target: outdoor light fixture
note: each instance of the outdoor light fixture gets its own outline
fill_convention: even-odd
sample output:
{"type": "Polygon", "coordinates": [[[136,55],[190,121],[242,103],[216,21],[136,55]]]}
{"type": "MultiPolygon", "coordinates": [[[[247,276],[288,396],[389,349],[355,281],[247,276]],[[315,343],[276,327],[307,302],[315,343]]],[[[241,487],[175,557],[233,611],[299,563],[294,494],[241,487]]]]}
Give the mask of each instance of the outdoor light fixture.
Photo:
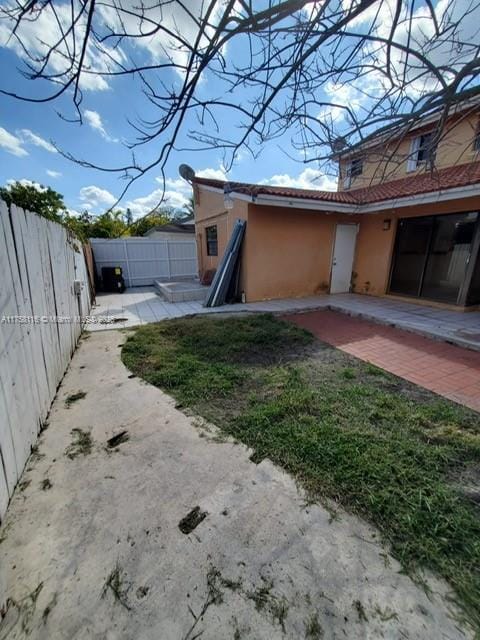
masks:
{"type": "Polygon", "coordinates": [[[391,226],[391,220],[389,219],[384,219],[383,224],[383,230],[387,231],[390,230],[391,226]]]}
{"type": "Polygon", "coordinates": [[[232,197],[231,194],[232,189],[230,184],[229,183],[225,183],[224,188],[224,205],[227,210],[231,210],[234,206],[234,202],[232,197]]]}

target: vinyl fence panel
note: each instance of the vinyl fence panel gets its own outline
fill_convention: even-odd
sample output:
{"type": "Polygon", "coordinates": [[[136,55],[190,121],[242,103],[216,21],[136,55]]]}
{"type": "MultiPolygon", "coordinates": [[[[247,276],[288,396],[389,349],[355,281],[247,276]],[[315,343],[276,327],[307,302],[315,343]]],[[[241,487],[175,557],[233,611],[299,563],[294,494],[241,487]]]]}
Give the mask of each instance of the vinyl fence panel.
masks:
{"type": "Polygon", "coordinates": [[[197,276],[198,272],[196,242],[194,238],[182,240],[151,240],[144,238],[107,239],[91,238],[90,242],[92,247],[98,276],[101,277],[101,267],[109,267],[118,266],[122,268],[126,286],[130,287],[152,285],[155,280],[189,279],[197,276]]]}
{"type": "Polygon", "coordinates": [[[86,265],[81,245],[64,227],[13,205],[10,209],[0,200],[0,271],[2,278],[0,289],[0,520],[3,515],[42,425],[46,418],[58,386],[69,363],[82,329],[81,319],[90,312],[91,303],[86,265]],[[84,283],[81,293],[77,295],[74,290],[74,279],[84,283]],[[55,321],[59,316],[68,320],[64,322],[55,321]]]}

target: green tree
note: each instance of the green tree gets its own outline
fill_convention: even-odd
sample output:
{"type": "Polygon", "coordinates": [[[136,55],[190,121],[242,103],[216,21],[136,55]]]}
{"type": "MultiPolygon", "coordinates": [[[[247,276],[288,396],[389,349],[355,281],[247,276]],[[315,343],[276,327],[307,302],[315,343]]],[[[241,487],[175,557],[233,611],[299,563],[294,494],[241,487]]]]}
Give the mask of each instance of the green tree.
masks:
{"type": "Polygon", "coordinates": [[[129,227],[129,235],[134,236],[143,236],[148,231],[154,227],[161,226],[170,222],[173,216],[173,210],[166,208],[154,211],[135,222],[129,227]]]}
{"type": "Polygon", "coordinates": [[[108,211],[101,215],[92,217],[91,223],[89,229],[89,237],[108,238],[118,238],[124,235],[128,235],[128,228],[125,222],[123,211],[119,210],[114,211],[108,211]]]}
{"type": "Polygon", "coordinates": [[[183,208],[183,212],[187,218],[193,215],[194,215],[194,197],[192,193],[188,199],[187,203],[185,204],[183,208]]]}
{"type": "Polygon", "coordinates": [[[61,223],[66,209],[62,195],[49,187],[45,187],[41,185],[24,183],[18,181],[0,188],[0,198],[4,200],[8,205],[14,204],[22,208],[36,213],[48,219],[61,223]]]}
{"type": "Polygon", "coordinates": [[[63,219],[63,224],[69,229],[78,237],[83,241],[87,241],[90,236],[91,238],[91,228],[95,218],[86,210],[79,215],[75,216],[67,212],[63,219]]]}

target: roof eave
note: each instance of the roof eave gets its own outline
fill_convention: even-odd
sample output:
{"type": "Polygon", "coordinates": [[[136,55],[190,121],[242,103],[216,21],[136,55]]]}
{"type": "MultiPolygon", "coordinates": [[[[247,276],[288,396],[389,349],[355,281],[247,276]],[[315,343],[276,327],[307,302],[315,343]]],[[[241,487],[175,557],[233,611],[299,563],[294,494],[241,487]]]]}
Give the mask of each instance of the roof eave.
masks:
{"type": "MultiPolygon", "coordinates": [[[[280,196],[267,194],[251,195],[233,191],[230,195],[234,198],[261,206],[274,206],[288,208],[306,209],[326,213],[345,213],[351,215],[373,213],[387,209],[400,208],[424,204],[429,204],[461,198],[466,198],[480,196],[480,182],[474,184],[427,192],[395,198],[391,198],[369,203],[346,203],[324,200],[280,196]]],[[[211,186],[201,185],[204,190],[224,194],[221,189],[211,186]]]]}

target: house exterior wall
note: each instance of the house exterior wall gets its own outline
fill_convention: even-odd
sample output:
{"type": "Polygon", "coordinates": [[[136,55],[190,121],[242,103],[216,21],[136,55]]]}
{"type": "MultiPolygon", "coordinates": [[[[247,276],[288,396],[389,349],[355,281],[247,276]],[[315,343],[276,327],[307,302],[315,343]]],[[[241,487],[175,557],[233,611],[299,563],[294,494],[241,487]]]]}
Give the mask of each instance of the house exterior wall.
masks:
{"type": "Polygon", "coordinates": [[[223,254],[236,219],[241,218],[247,220],[247,229],[242,251],[241,286],[248,302],[261,300],[308,296],[329,292],[333,249],[336,224],[355,223],[359,225],[353,268],[352,281],[354,292],[382,297],[387,293],[397,225],[400,218],[474,211],[480,211],[480,197],[460,199],[432,204],[388,209],[370,214],[351,215],[254,204],[234,198],[234,209],[226,212],[223,202],[223,194],[206,191],[200,188],[195,210],[196,236],[200,276],[208,270],[217,268],[223,254]],[[206,256],[205,227],[217,224],[218,240],[218,256],[206,256]],[[384,231],[384,220],[390,220],[390,228],[384,231]]]}
{"type": "MultiPolygon", "coordinates": [[[[195,234],[197,245],[197,251],[199,267],[199,273],[201,280],[207,271],[216,270],[223,255],[234,225],[237,219],[248,220],[248,203],[235,198],[233,210],[225,210],[223,194],[209,191],[196,187],[195,192],[195,234]],[[210,226],[217,226],[218,256],[207,256],[206,228],[210,226]]],[[[240,284],[241,288],[245,290],[248,270],[248,262],[243,258],[241,271],[240,284]]],[[[242,250],[244,256],[248,248],[248,237],[245,237],[242,250]]],[[[248,223],[247,225],[247,236],[248,234],[248,223]]]]}
{"type": "Polygon", "coordinates": [[[347,216],[340,214],[328,214],[314,211],[250,204],[247,224],[248,250],[245,256],[251,276],[246,292],[247,301],[306,296],[329,292],[331,262],[336,223],[358,223],[358,216],[347,216]]]}
{"type": "Polygon", "coordinates": [[[378,296],[384,295],[387,291],[398,220],[402,218],[476,211],[480,211],[480,197],[476,197],[425,205],[420,205],[387,210],[372,214],[362,215],[357,240],[356,254],[353,267],[354,275],[353,279],[355,292],[378,296]],[[386,219],[391,221],[389,230],[383,230],[383,224],[386,219]]]}
{"type": "MultiPolygon", "coordinates": [[[[425,167],[420,167],[414,171],[407,171],[407,164],[410,153],[412,139],[429,130],[425,127],[425,130],[414,132],[400,141],[390,143],[386,148],[381,146],[364,152],[363,173],[359,176],[352,178],[349,190],[368,186],[397,179],[416,175],[425,171],[425,167]]],[[[479,121],[479,113],[473,114],[454,119],[449,123],[438,145],[435,162],[436,168],[440,169],[480,159],[480,154],[474,150],[473,144],[479,121]]],[[[341,159],[340,164],[340,176],[337,190],[342,191],[346,190],[343,179],[346,172],[347,159],[341,159]]]]}

